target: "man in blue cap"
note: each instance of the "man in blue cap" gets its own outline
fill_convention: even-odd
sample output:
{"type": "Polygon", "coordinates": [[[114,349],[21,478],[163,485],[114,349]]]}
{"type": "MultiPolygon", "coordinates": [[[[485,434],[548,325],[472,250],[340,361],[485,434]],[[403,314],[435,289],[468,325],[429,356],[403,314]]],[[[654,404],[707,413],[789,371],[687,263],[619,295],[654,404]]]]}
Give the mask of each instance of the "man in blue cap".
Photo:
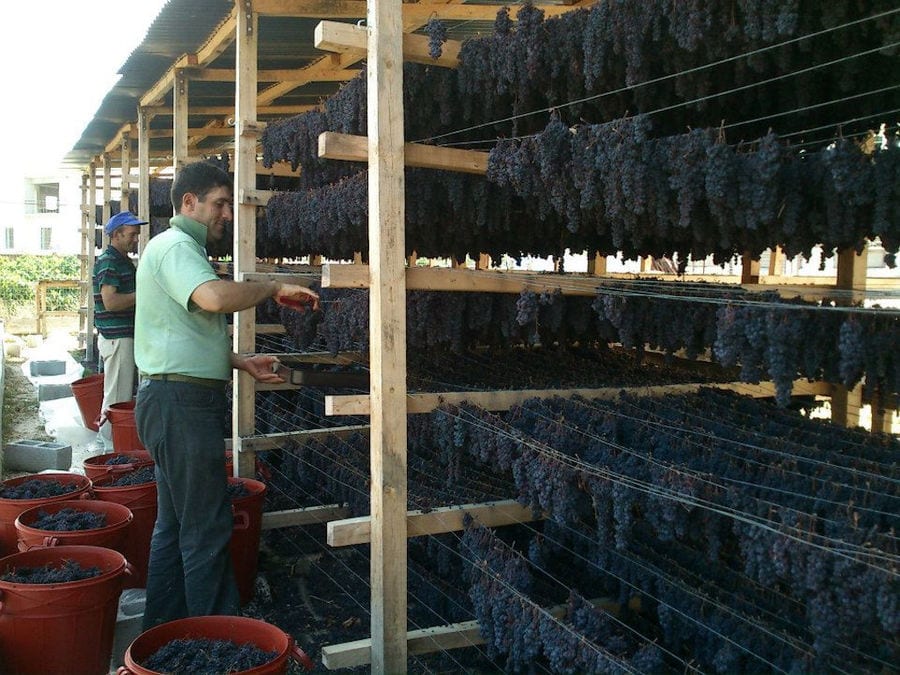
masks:
{"type": "MultiPolygon", "coordinates": [[[[101,420],[105,419],[109,407],[116,403],[129,401],[133,398],[136,378],[134,352],[135,290],[135,266],[128,254],[136,252],[140,226],[147,224],[127,210],[110,218],[104,229],[109,238],[109,247],[96,259],[93,274],[94,325],[98,331],[98,351],[103,363],[104,381],[104,394],[101,410],[101,420]]],[[[99,436],[107,446],[111,445],[111,434],[110,425],[102,424],[99,436]]]]}

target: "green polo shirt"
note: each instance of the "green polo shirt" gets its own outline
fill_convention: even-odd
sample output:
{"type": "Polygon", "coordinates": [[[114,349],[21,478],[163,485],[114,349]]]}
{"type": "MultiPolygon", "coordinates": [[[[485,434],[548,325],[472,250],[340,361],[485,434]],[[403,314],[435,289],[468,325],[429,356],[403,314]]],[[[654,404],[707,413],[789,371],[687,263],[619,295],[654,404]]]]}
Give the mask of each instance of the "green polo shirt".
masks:
{"type": "Polygon", "coordinates": [[[209,261],[205,246],[207,226],[180,214],[170,220],[170,228],[152,238],[141,255],[137,271],[137,287],[135,321],[135,362],[140,372],[148,374],[178,374],[210,379],[231,380],[231,346],[227,331],[225,314],[204,311],[189,299],[200,284],[218,279],[209,261]]]}

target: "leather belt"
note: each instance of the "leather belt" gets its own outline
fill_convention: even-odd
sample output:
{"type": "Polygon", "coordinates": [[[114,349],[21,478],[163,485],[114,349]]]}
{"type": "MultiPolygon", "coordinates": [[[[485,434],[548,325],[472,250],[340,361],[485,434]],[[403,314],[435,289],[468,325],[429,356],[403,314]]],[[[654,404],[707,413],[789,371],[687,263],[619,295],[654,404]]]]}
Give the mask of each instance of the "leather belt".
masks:
{"type": "Polygon", "coordinates": [[[216,389],[224,389],[226,382],[225,380],[202,378],[179,374],[147,374],[141,373],[141,378],[146,379],[159,381],[180,382],[216,389]]]}

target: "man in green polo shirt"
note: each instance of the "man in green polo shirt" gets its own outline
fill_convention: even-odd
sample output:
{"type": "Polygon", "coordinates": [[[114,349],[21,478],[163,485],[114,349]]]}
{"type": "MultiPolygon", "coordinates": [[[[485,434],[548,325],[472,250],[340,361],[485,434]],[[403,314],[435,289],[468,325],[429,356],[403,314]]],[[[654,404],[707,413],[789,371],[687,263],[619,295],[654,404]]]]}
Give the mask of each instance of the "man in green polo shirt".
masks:
{"type": "MultiPolygon", "coordinates": [[[[136,252],[140,226],[147,224],[128,211],[123,211],[110,218],[104,229],[109,238],[109,246],[96,260],[93,271],[94,326],[98,329],[98,352],[103,364],[104,380],[104,393],[101,409],[101,417],[103,421],[111,405],[132,400],[135,388],[134,332],[135,302],[135,267],[128,254],[136,252]]],[[[101,424],[100,437],[107,446],[111,445],[111,429],[109,424],[101,424]]]]}
{"type": "Polygon", "coordinates": [[[135,357],[141,376],[135,412],[138,435],[154,460],[157,484],[158,513],[151,544],[143,628],[188,616],[238,613],[239,599],[229,551],[233,520],[225,470],[225,445],[226,385],[235,369],[243,370],[261,382],[282,382],[282,378],[273,372],[274,356],[232,354],[224,315],[250,308],[271,298],[285,304],[308,302],[315,308],[318,297],[306,287],[276,282],[238,282],[219,279],[209,262],[205,246],[223,239],[227,222],[232,219],[232,181],[228,174],[212,164],[200,162],[185,166],[172,181],[172,204],[178,214],[170,220],[170,228],[154,237],[143,252],[137,274],[137,298],[135,332],[135,357]]]}

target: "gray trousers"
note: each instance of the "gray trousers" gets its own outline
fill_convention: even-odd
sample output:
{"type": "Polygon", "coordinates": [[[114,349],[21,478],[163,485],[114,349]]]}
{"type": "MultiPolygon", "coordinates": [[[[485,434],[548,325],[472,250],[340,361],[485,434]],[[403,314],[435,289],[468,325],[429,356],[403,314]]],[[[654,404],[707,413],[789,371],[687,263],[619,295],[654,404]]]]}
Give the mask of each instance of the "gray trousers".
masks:
{"type": "Polygon", "coordinates": [[[154,460],[158,494],[158,515],[152,535],[143,626],[146,630],[160,623],[184,617],[221,614],[238,615],[239,595],[235,580],[229,547],[233,524],[231,501],[227,493],[224,438],[226,397],[224,391],[189,383],[144,379],[139,386],[135,411],[135,419],[139,438],[154,460]]]}

